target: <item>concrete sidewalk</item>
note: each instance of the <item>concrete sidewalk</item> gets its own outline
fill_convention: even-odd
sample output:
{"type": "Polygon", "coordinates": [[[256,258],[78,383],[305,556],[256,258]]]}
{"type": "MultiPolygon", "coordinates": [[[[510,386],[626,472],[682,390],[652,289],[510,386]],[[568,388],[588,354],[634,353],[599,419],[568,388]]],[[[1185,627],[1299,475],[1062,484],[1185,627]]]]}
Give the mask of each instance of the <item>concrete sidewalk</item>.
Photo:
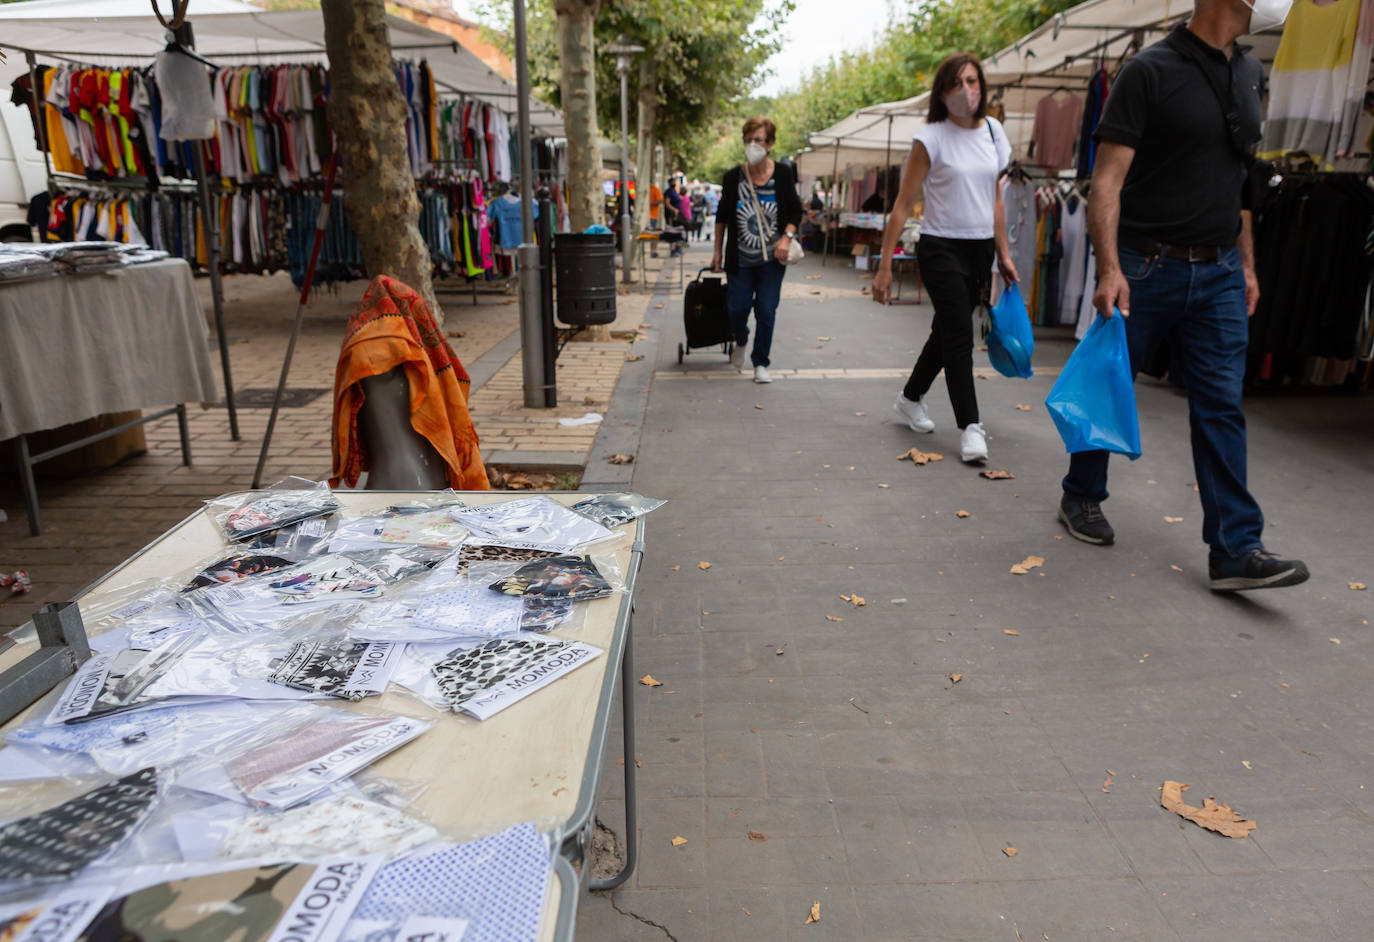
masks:
{"type": "MultiPolygon", "coordinates": [[[[658,352],[631,484],[639,492],[671,501],[650,517],[636,623],[636,675],[653,674],[662,687],[637,686],[641,863],[628,886],[583,905],[577,934],[595,940],[1147,940],[1368,939],[1374,936],[1374,701],[1370,595],[1346,584],[1374,582],[1369,503],[1374,477],[1374,414],[1369,398],[1299,397],[1250,401],[1251,486],[1267,511],[1270,546],[1308,560],[1315,576],[1299,588],[1236,597],[1208,592],[1184,400],[1169,387],[1143,381],[1138,388],[1145,456],[1113,462],[1113,499],[1106,505],[1119,545],[1099,549],[1065,538],[1054,517],[1066,456],[1042,402],[1072,341],[1040,338],[1034,380],[1008,380],[980,368],[979,395],[994,468],[1010,468],[1016,479],[989,481],[957,460],[958,439],[941,382],[930,395],[937,432],[918,437],[890,409],[929,327],[929,307],[878,307],[860,293],[867,280],[814,258],[788,273],[775,343],[772,386],[753,386],[713,350],[694,353],[679,367],[680,293],[648,311],[658,352]],[[1191,804],[1213,795],[1259,825],[1248,839],[1225,839],[1160,808],[1163,781],[1189,782],[1191,804]],[[921,468],[895,458],[913,445],[946,456],[921,468]],[[1031,555],[1045,561],[1022,576],[1008,571],[1031,555]]],[[[623,813],[619,738],[612,738],[601,819],[619,831],[623,813]]]]}

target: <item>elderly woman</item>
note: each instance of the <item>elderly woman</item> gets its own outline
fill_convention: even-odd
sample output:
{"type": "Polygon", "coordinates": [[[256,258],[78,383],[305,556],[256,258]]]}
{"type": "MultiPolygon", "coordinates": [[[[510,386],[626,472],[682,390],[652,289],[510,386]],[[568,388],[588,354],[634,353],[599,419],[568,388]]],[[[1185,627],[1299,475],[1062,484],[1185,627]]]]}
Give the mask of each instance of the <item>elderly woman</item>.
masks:
{"type": "Polygon", "coordinates": [[[803,213],[794,169],[789,165],[775,163],[768,154],[776,139],[776,126],[768,118],[751,118],[744,124],[742,133],[746,163],[725,173],[716,220],[712,270],[728,273],[727,304],[735,340],[732,365],[742,371],[749,336],[748,319],[751,308],[756,321],[752,358],[754,383],[771,383],[768,370],[773,329],[791,240],[795,238],[803,213]]]}

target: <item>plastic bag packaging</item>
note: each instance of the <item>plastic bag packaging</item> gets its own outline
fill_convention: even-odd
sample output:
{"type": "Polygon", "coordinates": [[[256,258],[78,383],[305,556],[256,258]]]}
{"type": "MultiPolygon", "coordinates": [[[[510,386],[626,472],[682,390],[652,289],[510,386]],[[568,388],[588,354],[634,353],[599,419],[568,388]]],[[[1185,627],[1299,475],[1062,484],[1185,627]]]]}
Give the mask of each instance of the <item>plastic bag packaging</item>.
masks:
{"type": "Polygon", "coordinates": [[[546,497],[532,497],[494,504],[462,508],[453,511],[453,517],[473,531],[472,541],[515,548],[535,549],[563,553],[571,553],[589,544],[616,537],[614,532],[578,513],[546,497]]]}
{"type": "Polygon", "coordinates": [[[149,647],[164,640],[172,634],[205,630],[208,626],[192,608],[184,603],[178,582],[161,579],[150,579],[137,582],[112,592],[98,594],[79,603],[83,621],[93,651],[106,652],[126,647],[149,647]]]}
{"type": "Polygon", "coordinates": [[[419,937],[437,938],[445,932],[452,939],[534,939],[538,935],[551,873],[551,851],[534,824],[528,822],[474,841],[401,858],[382,867],[371,882],[341,936],[339,942],[398,942],[419,937]]]}
{"type": "MultiPolygon", "coordinates": [[[[584,643],[522,633],[514,637],[494,639],[471,646],[460,646],[433,660],[429,668],[440,696],[450,709],[484,720],[599,656],[603,650],[584,643]]],[[[433,697],[434,688],[426,683],[419,692],[426,698],[433,697]]],[[[434,658],[433,652],[425,651],[420,656],[434,658]]]]}
{"type": "Polygon", "coordinates": [[[41,748],[46,752],[86,757],[105,772],[123,775],[149,765],[171,766],[207,750],[213,750],[218,743],[251,728],[279,710],[279,706],[232,700],[207,700],[200,702],[120,713],[76,724],[46,725],[38,719],[6,731],[5,740],[12,745],[41,748]]]}
{"type": "Polygon", "coordinates": [[[1033,374],[1031,360],[1034,348],[1033,330],[1024,300],[1018,285],[1008,285],[996,304],[992,306],[989,312],[991,327],[986,339],[990,364],[1002,375],[1013,378],[1030,378],[1033,374]]]}
{"type": "Polygon", "coordinates": [[[1118,313],[1108,319],[1099,315],[1071,355],[1047,397],[1046,404],[1069,453],[1103,450],[1125,455],[1134,460],[1141,455],[1139,422],[1124,318],[1118,313]]]}
{"type": "Polygon", "coordinates": [[[94,655],[84,663],[67,683],[43,723],[48,726],[78,722],[138,708],[144,702],[158,697],[149,690],[193,647],[206,636],[201,632],[177,632],[146,648],[128,647],[94,655]]]}
{"type": "Polygon", "coordinates": [[[316,860],[329,857],[380,854],[390,859],[436,841],[440,833],[410,807],[412,790],[379,777],[365,783],[342,782],[309,801],[284,811],[253,809],[240,803],[187,792],[169,798],[166,821],[175,837],[179,858],[189,861],[220,859],[267,859],[316,860]]]}
{"type": "Polygon", "coordinates": [[[460,547],[457,554],[457,571],[464,572],[472,565],[513,563],[512,572],[520,564],[537,559],[551,558],[560,554],[551,551],[514,548],[474,542],[469,542],[460,547]]]}
{"type": "Polygon", "coordinates": [[[408,582],[394,594],[394,601],[369,607],[352,631],[359,639],[421,642],[460,638],[490,637],[518,632],[524,607],[516,600],[491,591],[487,585],[493,579],[513,573],[520,563],[475,563],[460,573],[456,557],[449,557],[424,576],[408,582]]]}
{"type": "Polygon", "coordinates": [[[563,555],[524,564],[512,574],[491,583],[490,588],[495,591],[528,599],[582,601],[588,601],[609,596],[618,590],[619,585],[609,580],[620,578],[613,556],[563,555]]]}
{"type": "Polygon", "coordinates": [[[401,645],[390,641],[372,642],[335,638],[314,638],[294,642],[288,649],[273,651],[266,665],[269,671],[267,678],[270,682],[294,689],[323,694],[352,701],[358,701],[384,692],[402,656],[401,645]]]}
{"type": "Polygon", "coordinates": [[[266,727],[245,731],[242,738],[223,744],[217,756],[200,765],[187,768],[177,785],[254,805],[286,809],[308,800],[429,730],[431,723],[405,716],[363,716],[325,708],[300,705],[266,727]]]}
{"type": "Polygon", "coordinates": [[[313,517],[323,516],[338,510],[340,506],[327,484],[293,476],[276,483],[265,490],[234,493],[206,502],[213,518],[229,541],[238,542],[313,517]]]}
{"type": "Polygon", "coordinates": [[[228,553],[217,555],[213,560],[205,564],[182,588],[186,592],[218,585],[234,583],[297,564],[301,559],[294,559],[265,550],[247,550],[236,549],[228,553]]]}
{"type": "Polygon", "coordinates": [[[376,857],[344,857],[326,862],[218,861],[137,867],[109,876],[116,891],[85,928],[83,938],[91,940],[176,940],[180,942],[266,942],[307,937],[318,942],[335,942],[335,929],[345,925],[383,861],[376,857]]]}
{"type": "Polygon", "coordinates": [[[310,558],[300,563],[232,584],[209,587],[186,595],[189,602],[208,617],[217,618],[234,630],[243,631],[276,624],[280,619],[309,610],[378,599],[403,580],[426,573],[443,555],[443,551],[414,547],[401,550],[376,550],[347,554],[329,554],[310,558]]]}
{"type": "Polygon", "coordinates": [[[522,599],[523,611],[520,626],[521,631],[547,632],[557,628],[569,629],[581,627],[585,619],[585,607],[575,606],[570,599],[544,599],[531,597],[522,599]]]}
{"type": "Polygon", "coordinates": [[[649,498],[633,493],[609,493],[599,495],[573,504],[572,509],[586,516],[607,528],[615,527],[632,521],[664,505],[667,501],[649,498]]]}
{"type": "Polygon", "coordinates": [[[391,507],[379,515],[347,519],[340,522],[329,543],[329,552],[346,552],[361,549],[384,549],[402,545],[410,545],[452,549],[462,544],[469,536],[468,528],[453,518],[451,511],[465,506],[461,501],[447,500],[441,503],[391,507]]]}
{"type": "Polygon", "coordinates": [[[18,783],[57,778],[100,775],[103,771],[92,758],[84,754],[10,741],[0,751],[0,788],[7,783],[18,783]]]}
{"type": "Polygon", "coordinates": [[[143,824],[160,795],[160,781],[156,768],[146,767],[121,778],[99,782],[62,801],[43,800],[0,826],[0,889],[37,881],[68,878],[115,851],[143,824]]]}
{"type": "Polygon", "coordinates": [[[102,909],[113,893],[113,887],[106,885],[93,885],[83,881],[80,885],[44,887],[49,892],[19,901],[0,904],[0,940],[7,942],[73,942],[102,909]]]}

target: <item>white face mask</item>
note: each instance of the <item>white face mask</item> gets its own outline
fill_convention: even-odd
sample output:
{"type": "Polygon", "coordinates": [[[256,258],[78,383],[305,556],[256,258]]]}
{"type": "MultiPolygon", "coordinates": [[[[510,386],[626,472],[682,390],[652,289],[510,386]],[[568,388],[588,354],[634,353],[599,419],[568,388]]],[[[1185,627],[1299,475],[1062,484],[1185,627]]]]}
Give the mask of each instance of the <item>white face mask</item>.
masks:
{"type": "Polygon", "coordinates": [[[756,165],[762,162],[767,156],[767,151],[762,145],[752,142],[746,144],[744,149],[747,162],[751,165],[756,165]]]}
{"type": "Polygon", "coordinates": [[[1285,22],[1292,5],[1292,0],[1242,0],[1251,10],[1249,33],[1258,33],[1275,26],[1279,26],[1285,22]]]}
{"type": "Polygon", "coordinates": [[[944,96],[943,101],[950,114],[962,118],[967,118],[972,116],[976,113],[981,102],[981,91],[976,88],[961,87],[944,96]]]}

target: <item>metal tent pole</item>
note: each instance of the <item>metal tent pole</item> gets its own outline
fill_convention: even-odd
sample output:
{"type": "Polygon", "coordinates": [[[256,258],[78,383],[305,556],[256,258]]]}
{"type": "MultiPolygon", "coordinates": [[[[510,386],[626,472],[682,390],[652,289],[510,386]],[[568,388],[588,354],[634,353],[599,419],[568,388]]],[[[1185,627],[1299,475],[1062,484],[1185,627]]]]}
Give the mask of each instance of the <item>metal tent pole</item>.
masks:
{"type": "Polygon", "coordinates": [[[522,240],[517,250],[519,270],[519,291],[523,377],[523,401],[526,408],[545,408],[543,354],[544,350],[539,273],[539,249],[534,243],[533,198],[533,171],[529,97],[530,89],[525,8],[524,0],[513,0],[514,23],[517,71],[519,158],[522,240]]]}
{"type": "Polygon", "coordinates": [[[254,490],[260,487],[265,464],[296,344],[300,331],[329,217],[331,201],[338,167],[340,161],[339,152],[335,150],[328,167],[321,208],[317,217],[310,256],[308,260],[297,310],[281,370],[252,483],[254,490]]]}
{"type": "MultiPolygon", "coordinates": [[[[835,151],[833,160],[829,199],[832,215],[835,207],[835,198],[838,186],[837,178],[838,164],[839,142],[838,137],[835,142],[835,151]]],[[[825,267],[831,240],[831,233],[834,228],[833,224],[834,220],[828,219],[822,255],[822,267],[825,267]]]]}
{"type": "Polygon", "coordinates": [[[220,259],[220,228],[213,209],[206,172],[202,141],[192,141],[192,146],[199,199],[207,247],[209,273],[217,340],[220,355],[231,436],[234,441],[241,440],[236,407],[227,335],[224,319],[222,281],[219,267],[220,259]]]}

